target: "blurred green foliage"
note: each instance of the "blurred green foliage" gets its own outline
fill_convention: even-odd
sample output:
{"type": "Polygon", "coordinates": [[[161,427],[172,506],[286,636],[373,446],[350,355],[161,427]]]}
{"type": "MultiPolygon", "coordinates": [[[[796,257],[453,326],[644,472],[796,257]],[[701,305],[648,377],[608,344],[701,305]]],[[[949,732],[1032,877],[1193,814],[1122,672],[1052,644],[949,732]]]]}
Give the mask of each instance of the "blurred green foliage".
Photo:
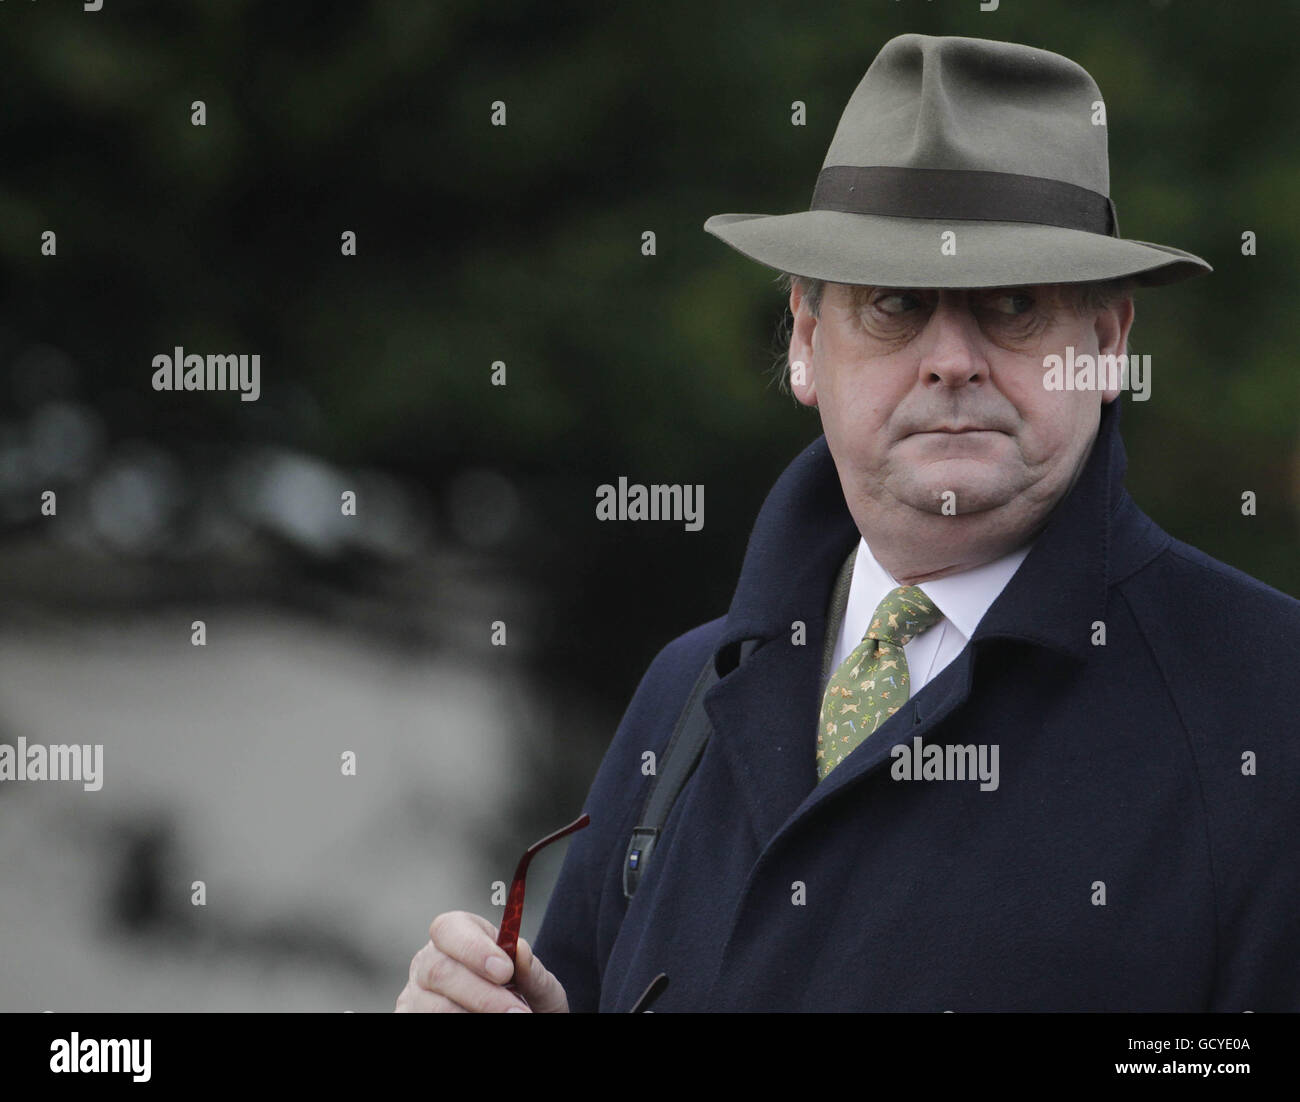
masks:
{"type": "Polygon", "coordinates": [[[782,212],[805,208],[841,108],[882,43],[905,30],[1018,40],[1066,54],[1093,73],[1107,99],[1114,195],[1124,235],[1188,248],[1216,265],[1213,276],[1139,294],[1133,348],[1154,356],[1154,400],[1125,409],[1131,490],[1166,530],[1292,594],[1300,594],[1297,522],[1300,386],[1293,351],[1300,217],[1289,191],[1300,172],[1295,76],[1300,9],[1100,0],[1089,4],[1004,1],[988,14],[976,1],[570,3],[370,2],[108,3],[95,15],[71,5],[5,3],[0,12],[0,93],[4,100],[0,211],[6,348],[43,340],[68,350],[84,370],[83,387],[115,436],[150,436],[177,448],[210,439],[270,439],[438,485],[460,468],[487,465],[519,481],[527,521],[506,565],[544,583],[556,604],[545,650],[553,670],[608,678],[610,699],[623,700],[650,656],[673,635],[725,611],[751,523],[770,483],[820,426],[770,383],[774,331],[783,309],[773,273],[731,252],[700,228],[711,213],[782,212]],[[263,401],[181,403],[149,389],[150,357],[174,346],[262,352],[263,401]],[[706,483],[706,530],[595,523],[594,486],[623,474],[635,481],[706,483]],[[39,257],[39,233],[58,231],[58,258],[39,257]],[[358,232],[359,256],[340,257],[341,231],[358,232]],[[1240,517],[1242,490],[1259,494],[1259,516],[1240,517]],[[509,387],[487,385],[494,360],[508,364],[509,387]],[[508,127],[488,125],[493,100],[508,104],[508,127]],[[193,99],[207,102],[208,126],[189,125],[193,99]],[[807,103],[807,126],[790,126],[791,101],[807,103]],[[1240,255],[1245,229],[1258,234],[1258,256],[1240,255]],[[642,257],[640,235],[655,230],[658,255],[642,257]],[[603,642],[617,628],[625,649],[603,642]]]}

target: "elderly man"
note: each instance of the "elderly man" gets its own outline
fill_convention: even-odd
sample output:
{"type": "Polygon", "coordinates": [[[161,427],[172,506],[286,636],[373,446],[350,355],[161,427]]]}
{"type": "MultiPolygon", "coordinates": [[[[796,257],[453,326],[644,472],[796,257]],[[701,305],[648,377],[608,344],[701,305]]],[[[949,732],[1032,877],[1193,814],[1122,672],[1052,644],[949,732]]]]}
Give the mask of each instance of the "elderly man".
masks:
{"type": "Polygon", "coordinates": [[[668,644],[642,679],[585,804],[594,825],[574,837],[533,953],[523,942],[513,970],[486,919],[455,912],[437,917],[398,1003],[398,1010],[629,1010],[660,972],[670,981],[655,1010],[1300,1010],[1299,695],[1300,603],[1168,536],[1125,493],[1118,377],[1134,312],[1130,288],[1172,282],[1210,269],[1191,253],[1121,238],[1109,194],[1104,109],[1095,82],[1074,62],[1039,49],[984,40],[903,35],[884,46],[845,109],[806,213],[714,216],[705,228],[745,254],[791,275],[790,385],[799,401],[818,408],[825,433],[784,472],[761,509],[729,612],[668,644]]]}

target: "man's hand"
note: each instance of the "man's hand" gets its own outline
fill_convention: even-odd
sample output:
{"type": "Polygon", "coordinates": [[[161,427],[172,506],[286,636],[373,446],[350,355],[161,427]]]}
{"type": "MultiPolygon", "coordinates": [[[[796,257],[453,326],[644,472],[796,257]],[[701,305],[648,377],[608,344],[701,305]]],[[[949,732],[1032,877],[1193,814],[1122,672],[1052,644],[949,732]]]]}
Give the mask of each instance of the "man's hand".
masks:
{"type": "Polygon", "coordinates": [[[514,968],[505,952],[495,944],[498,930],[483,917],[461,911],[441,913],[430,923],[430,942],[417,952],[411,963],[408,982],[396,1000],[395,1012],[568,1012],[567,996],[558,980],[544,968],[524,939],[519,938],[514,968]],[[504,988],[513,979],[517,993],[504,988]]]}

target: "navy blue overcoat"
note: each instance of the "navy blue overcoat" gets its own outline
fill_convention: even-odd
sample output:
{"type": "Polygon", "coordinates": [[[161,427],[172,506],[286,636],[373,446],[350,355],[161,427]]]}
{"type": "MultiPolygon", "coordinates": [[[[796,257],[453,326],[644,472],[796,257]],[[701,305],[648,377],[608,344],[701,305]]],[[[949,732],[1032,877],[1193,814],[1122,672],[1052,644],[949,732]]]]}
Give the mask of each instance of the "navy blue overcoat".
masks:
{"type": "MultiPolygon", "coordinates": [[[[1080,477],[960,655],[819,786],[813,766],[820,669],[831,590],[838,569],[858,537],[823,436],[784,471],[759,513],[729,613],[670,642],[644,675],[597,774],[585,805],[593,825],[573,837],[534,949],[566,989],[572,1011],[626,1011],[659,971],[671,981],[655,1011],[1296,1011],[1300,1004],[1300,602],[1169,536],[1140,510],[1122,486],[1125,461],[1117,401],[1104,406],[1096,442],[1080,477]],[[645,750],[662,754],[689,690],[710,655],[721,678],[704,699],[714,732],[630,903],[622,895],[621,864],[650,780],[641,770],[645,750]],[[891,747],[920,737],[924,743],[999,746],[999,784],[893,779],[891,747]],[[793,622],[807,623],[806,643],[793,642],[793,622]]],[[[1224,516],[1250,524],[1228,500],[1224,516]]]]}

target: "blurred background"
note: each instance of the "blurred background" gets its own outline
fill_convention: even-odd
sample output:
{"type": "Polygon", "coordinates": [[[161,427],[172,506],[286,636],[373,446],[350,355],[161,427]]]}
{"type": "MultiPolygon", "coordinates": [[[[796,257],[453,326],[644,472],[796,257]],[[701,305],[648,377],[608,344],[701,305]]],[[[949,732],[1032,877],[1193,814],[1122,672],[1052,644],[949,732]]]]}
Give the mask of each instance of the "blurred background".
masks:
{"type": "MultiPolygon", "coordinates": [[[[1295,95],[1300,10],[1143,2],[1005,4],[988,14],[976,2],[681,3],[259,2],[82,3],[8,0],[0,15],[0,741],[104,744],[103,790],[68,783],[0,783],[0,1010],[390,1010],[435,913],[463,907],[499,920],[491,882],[508,879],[523,847],[578,815],[601,754],[650,659],[676,635],[727,610],[753,519],[775,477],[821,429],[771,379],[785,305],[774,273],[737,255],[700,229],[714,212],[803,210],[842,107],[884,40],[904,31],[1011,39],[1065,53],[1093,73],[1107,99],[1113,194],[1125,236],[1177,245],[1210,259],[1215,275],[1138,295],[1132,350],[1153,355],[1153,398],[1124,409],[1130,491],[1164,529],[1288,593],[1300,596],[1300,385],[1292,346],[1300,272],[1300,144],[1295,95]],[[705,484],[706,527],[597,522],[594,489],[623,475],[633,482],[705,484]],[[261,395],[154,392],[152,358],[175,348],[261,355],[261,395]],[[358,516],[340,515],[342,491],[356,491],[358,516]],[[1241,256],[1242,231],[1258,235],[1258,256],[1241,256]],[[507,127],[489,125],[494,100],[507,104],[507,127]],[[1258,494],[1258,516],[1241,517],[1245,489],[1258,494]],[[807,126],[790,125],[792,101],[807,104],[807,126]],[[191,646],[192,621],[206,622],[207,646],[191,646]],[[44,490],[57,493],[57,516],[40,515],[44,490]],[[494,361],[506,364],[508,386],[489,385],[494,361]],[[206,102],[207,126],[190,125],[195,99],[206,102]],[[343,752],[357,754],[357,776],[340,775],[343,752]],[[207,906],[190,905],[194,880],[205,881],[207,906]],[[657,255],[641,255],[643,231],[657,234],[657,255]],[[41,255],[44,231],[57,233],[57,255],[41,255]],[[357,256],[341,255],[343,232],[356,233],[357,256]],[[507,646],[491,645],[495,620],[507,624],[507,646]]],[[[534,862],[523,934],[535,935],[564,845],[534,862]]]]}

